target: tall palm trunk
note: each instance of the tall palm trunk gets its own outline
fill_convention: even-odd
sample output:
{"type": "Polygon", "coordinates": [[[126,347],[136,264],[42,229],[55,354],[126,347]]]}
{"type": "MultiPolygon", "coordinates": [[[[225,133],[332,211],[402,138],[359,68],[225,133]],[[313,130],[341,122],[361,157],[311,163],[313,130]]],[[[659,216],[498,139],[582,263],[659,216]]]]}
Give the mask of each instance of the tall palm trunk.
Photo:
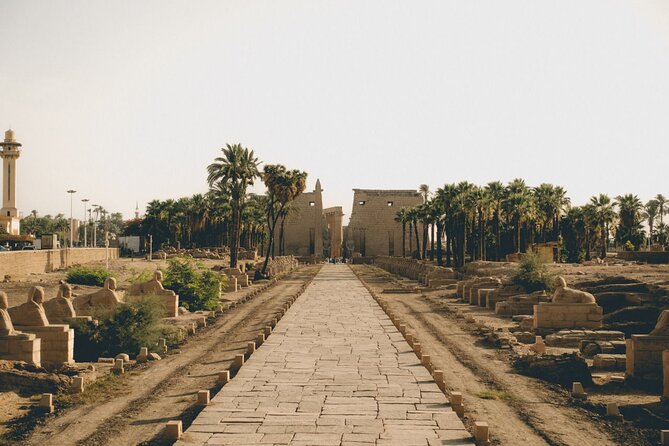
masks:
{"type": "Polygon", "coordinates": [[[404,221],[402,221],[402,257],[406,257],[406,222],[404,221]]]}
{"type": "Polygon", "coordinates": [[[411,258],[413,254],[413,233],[412,231],[413,225],[411,221],[409,221],[409,253],[411,258]]]}
{"type": "Polygon", "coordinates": [[[601,230],[601,236],[600,234],[601,240],[601,257],[602,259],[606,258],[607,254],[607,232],[606,225],[603,224],[601,230]]]}
{"type": "Polygon", "coordinates": [[[284,214],[281,219],[280,231],[279,250],[279,255],[281,256],[285,255],[285,221],[286,217],[284,214]]]}
{"type": "MultiPolygon", "coordinates": [[[[421,259],[420,241],[419,237],[418,228],[418,223],[419,222],[415,221],[413,223],[416,241],[416,250],[418,258],[419,259],[421,259]]],[[[413,252],[412,255],[413,257],[413,252]]]]}
{"type": "Polygon", "coordinates": [[[430,250],[430,261],[434,261],[435,241],[435,225],[433,222],[430,226],[431,233],[430,250]]]}
{"type": "Polygon", "coordinates": [[[422,230],[423,228],[422,235],[423,239],[422,240],[422,253],[421,258],[426,260],[427,256],[427,242],[428,228],[424,220],[422,223],[422,230]]]}
{"type": "Polygon", "coordinates": [[[437,220],[436,226],[437,238],[436,242],[437,248],[436,246],[437,254],[437,263],[439,266],[443,266],[442,240],[442,231],[443,229],[441,224],[439,220],[437,220]]]}
{"type": "Polygon", "coordinates": [[[495,260],[501,260],[501,243],[500,222],[499,209],[495,209],[495,215],[494,222],[496,243],[495,248],[495,260]]]}
{"type": "Polygon", "coordinates": [[[232,226],[230,246],[230,268],[237,268],[238,258],[239,237],[240,223],[240,214],[239,203],[234,203],[233,199],[232,214],[232,226]]]}

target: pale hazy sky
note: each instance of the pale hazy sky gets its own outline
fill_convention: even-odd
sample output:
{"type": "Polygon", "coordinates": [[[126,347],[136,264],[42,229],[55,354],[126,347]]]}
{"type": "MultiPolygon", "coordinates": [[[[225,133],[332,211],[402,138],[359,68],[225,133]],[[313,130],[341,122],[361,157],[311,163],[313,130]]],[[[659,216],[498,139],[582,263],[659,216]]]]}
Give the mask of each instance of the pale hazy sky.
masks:
{"type": "Polygon", "coordinates": [[[564,186],[576,205],[596,193],[637,193],[645,201],[659,192],[669,194],[669,2],[604,0],[380,1],[53,1],[0,0],[0,129],[13,128],[24,147],[18,167],[18,204],[21,211],[69,215],[68,188],[77,189],[75,216],[83,215],[82,197],[131,217],[137,201],[142,209],[150,199],[176,198],[206,191],[205,169],[226,143],[240,143],[254,149],[263,161],[309,171],[309,190],[320,177],[326,206],[343,205],[348,216],[352,202],[352,188],[414,188],[425,182],[433,188],[465,179],[479,184],[522,176],[532,186],[546,181],[564,186]]]}

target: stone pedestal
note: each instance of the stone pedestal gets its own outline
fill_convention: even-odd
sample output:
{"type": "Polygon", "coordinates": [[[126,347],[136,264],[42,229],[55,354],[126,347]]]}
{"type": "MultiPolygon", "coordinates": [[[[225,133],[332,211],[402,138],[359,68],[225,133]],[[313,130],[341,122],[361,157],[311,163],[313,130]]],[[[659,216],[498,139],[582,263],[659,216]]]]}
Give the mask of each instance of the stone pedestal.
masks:
{"type": "Polygon", "coordinates": [[[641,378],[647,375],[658,376],[662,375],[663,369],[663,350],[669,350],[669,337],[665,336],[639,335],[633,335],[626,342],[626,376],[631,377],[641,378]]]}
{"type": "Polygon", "coordinates": [[[225,290],[227,292],[235,292],[238,290],[238,286],[237,279],[235,276],[226,275],[227,279],[227,282],[225,290]]]}
{"type": "Polygon", "coordinates": [[[0,335],[0,359],[16,361],[22,361],[34,364],[37,366],[41,366],[41,340],[33,334],[27,333],[16,333],[11,335],[0,335]]]}
{"type": "Polygon", "coordinates": [[[602,328],[603,308],[594,303],[540,303],[533,306],[534,310],[534,329],[554,329],[577,328],[602,328]]]}
{"type": "Polygon", "coordinates": [[[57,364],[67,364],[74,363],[74,358],[73,354],[74,348],[74,330],[69,328],[69,325],[50,325],[48,326],[17,326],[16,329],[22,332],[34,334],[41,342],[40,353],[42,363],[57,364]]]}

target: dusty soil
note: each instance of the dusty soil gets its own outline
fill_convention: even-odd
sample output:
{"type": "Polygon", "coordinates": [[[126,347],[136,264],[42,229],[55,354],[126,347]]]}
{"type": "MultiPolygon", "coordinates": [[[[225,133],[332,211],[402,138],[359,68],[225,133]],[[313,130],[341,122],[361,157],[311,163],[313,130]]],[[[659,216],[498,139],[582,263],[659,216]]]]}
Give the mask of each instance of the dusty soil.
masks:
{"type": "MultiPolygon", "coordinates": [[[[437,293],[432,297],[416,293],[408,294],[384,294],[381,290],[408,283],[406,279],[399,279],[375,267],[364,265],[351,267],[369,288],[378,295],[415,335],[426,352],[431,355],[435,368],[443,370],[448,389],[464,393],[466,422],[488,421],[495,444],[506,445],[566,445],[573,446],[644,445],[649,444],[642,433],[627,425],[603,419],[592,412],[575,404],[566,391],[560,387],[514,373],[510,363],[510,352],[492,347],[475,334],[476,324],[468,324],[447,310],[445,292],[437,293]]],[[[500,324],[508,324],[508,320],[499,319],[500,324]]]]}
{"type": "Polygon", "coordinates": [[[173,419],[182,419],[185,428],[190,424],[200,410],[195,404],[197,390],[210,390],[213,396],[220,387],[216,384],[218,372],[229,369],[236,354],[245,353],[247,342],[255,340],[257,335],[274,319],[290,298],[299,294],[304,285],[310,281],[318,270],[319,266],[305,266],[281,279],[278,283],[250,300],[227,311],[207,327],[188,339],[177,351],[173,351],[160,361],[138,366],[130,372],[116,378],[111,378],[98,389],[77,404],[45,419],[44,423],[35,429],[31,435],[18,443],[28,445],[58,444],[77,445],[150,445],[167,444],[161,437],[162,430],[166,422],[173,419]]]}

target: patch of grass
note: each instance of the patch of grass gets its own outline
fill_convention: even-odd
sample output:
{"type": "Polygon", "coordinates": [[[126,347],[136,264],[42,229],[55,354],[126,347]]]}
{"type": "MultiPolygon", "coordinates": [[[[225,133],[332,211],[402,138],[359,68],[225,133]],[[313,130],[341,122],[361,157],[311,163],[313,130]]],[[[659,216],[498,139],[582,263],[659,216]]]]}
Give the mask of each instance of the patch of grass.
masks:
{"type": "Polygon", "coordinates": [[[112,273],[103,268],[99,267],[72,266],[67,270],[66,281],[71,284],[98,286],[103,286],[106,279],[113,276],[112,273]]]}
{"type": "Polygon", "coordinates": [[[492,390],[486,390],[476,394],[479,398],[489,400],[513,400],[514,396],[510,393],[506,391],[492,390]]]}

